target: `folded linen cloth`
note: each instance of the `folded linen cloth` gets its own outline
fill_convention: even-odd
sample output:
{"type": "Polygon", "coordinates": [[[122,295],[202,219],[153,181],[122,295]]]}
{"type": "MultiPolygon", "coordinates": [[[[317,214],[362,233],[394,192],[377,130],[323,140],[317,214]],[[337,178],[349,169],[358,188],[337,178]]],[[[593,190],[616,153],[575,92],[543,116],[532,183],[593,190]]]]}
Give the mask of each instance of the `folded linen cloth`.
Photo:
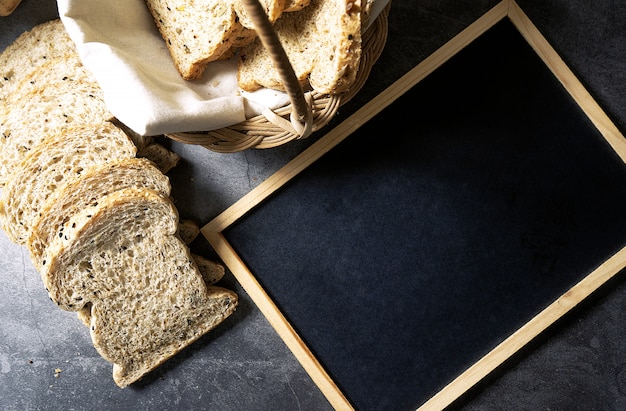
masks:
{"type": "MultiPolygon", "coordinates": [[[[111,112],[122,122],[136,132],[143,135],[155,135],[176,132],[212,130],[236,124],[261,113],[264,108],[276,109],[290,102],[287,93],[266,89],[251,93],[243,92],[237,86],[237,59],[212,62],[207,67],[202,78],[198,80],[186,81],[180,76],[143,0],[57,0],[60,17],[70,36],[75,43],[83,64],[92,72],[103,91],[106,104],[111,112]]],[[[388,0],[378,0],[375,4],[372,13],[373,20],[388,0]]]]}

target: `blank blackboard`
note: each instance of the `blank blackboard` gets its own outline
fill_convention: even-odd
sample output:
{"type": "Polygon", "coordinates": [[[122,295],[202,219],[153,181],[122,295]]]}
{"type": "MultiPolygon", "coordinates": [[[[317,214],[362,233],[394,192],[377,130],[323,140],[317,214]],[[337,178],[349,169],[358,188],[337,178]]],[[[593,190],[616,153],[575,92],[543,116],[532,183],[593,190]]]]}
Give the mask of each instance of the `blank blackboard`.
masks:
{"type": "Polygon", "coordinates": [[[221,232],[226,240],[349,401],[358,410],[410,410],[421,405],[619,251],[626,245],[626,168],[623,161],[510,21],[504,18],[271,195],[221,232]]]}

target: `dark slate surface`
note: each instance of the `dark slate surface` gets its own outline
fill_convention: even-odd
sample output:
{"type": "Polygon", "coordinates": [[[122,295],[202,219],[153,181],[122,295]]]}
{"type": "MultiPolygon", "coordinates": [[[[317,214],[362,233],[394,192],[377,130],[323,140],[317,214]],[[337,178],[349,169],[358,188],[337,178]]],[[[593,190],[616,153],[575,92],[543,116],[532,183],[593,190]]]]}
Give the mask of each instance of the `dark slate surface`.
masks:
{"type": "MultiPolygon", "coordinates": [[[[622,275],[609,283],[587,301],[562,320],[486,380],[455,405],[454,409],[473,410],[497,409],[546,410],[622,410],[626,408],[626,357],[624,349],[626,344],[624,309],[626,305],[626,283],[622,275]]],[[[518,0],[518,3],[624,134],[626,129],[626,3],[615,1],[518,0]]]]}
{"type": "Polygon", "coordinates": [[[410,409],[420,405],[626,244],[626,167],[510,22],[502,21],[290,182],[287,186],[226,231],[229,240],[359,410],[410,409]],[[407,120],[405,107],[411,107],[413,121],[407,120]],[[375,131],[392,132],[386,141],[375,131]]]}

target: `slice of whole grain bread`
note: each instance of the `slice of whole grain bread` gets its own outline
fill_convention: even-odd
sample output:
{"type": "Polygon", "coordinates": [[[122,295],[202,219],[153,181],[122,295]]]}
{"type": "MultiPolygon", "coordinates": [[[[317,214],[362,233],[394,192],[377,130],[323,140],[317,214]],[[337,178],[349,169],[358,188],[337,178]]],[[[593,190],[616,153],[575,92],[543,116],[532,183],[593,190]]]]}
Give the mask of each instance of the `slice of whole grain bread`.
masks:
{"type": "Polygon", "coordinates": [[[57,19],[42,23],[23,33],[3,51],[0,54],[0,101],[13,91],[19,82],[25,77],[38,70],[41,65],[54,58],[68,55],[77,54],[74,44],[68,35],[60,19],[57,19]]]}
{"type": "MultiPolygon", "coordinates": [[[[225,273],[225,269],[223,265],[210,259],[200,255],[192,254],[192,257],[196,264],[204,282],[207,286],[211,286],[221,280],[225,273]]],[[[91,304],[88,304],[77,311],[77,318],[87,326],[91,326],[91,304]]]]}
{"type": "Polygon", "coordinates": [[[13,91],[19,95],[12,95],[12,104],[4,106],[0,109],[0,172],[0,185],[4,185],[13,169],[23,158],[41,142],[50,136],[64,131],[76,125],[93,124],[101,123],[112,117],[104,102],[102,91],[95,81],[87,80],[78,80],[74,81],[63,81],[49,85],[43,84],[22,94],[19,89],[13,91]]]}
{"type": "Polygon", "coordinates": [[[177,69],[184,79],[200,79],[207,63],[218,60],[220,56],[230,49],[232,43],[241,31],[243,26],[239,23],[232,2],[223,0],[201,0],[193,2],[179,2],[171,0],[146,0],[146,4],[161,35],[164,39],[177,69]]]}
{"type": "Polygon", "coordinates": [[[165,174],[177,165],[180,160],[180,156],[176,153],[170,150],[161,144],[157,143],[152,143],[137,151],[137,156],[149,159],[151,161],[165,174]]]}
{"type": "MultiPolygon", "coordinates": [[[[254,24],[240,0],[205,0],[181,3],[171,0],[145,0],[147,6],[161,35],[165,41],[177,69],[183,78],[189,80],[197,79],[201,77],[208,63],[233,57],[235,49],[250,43],[256,36],[254,24]]],[[[306,7],[310,0],[260,0],[268,19],[272,23],[276,22],[286,11],[290,12],[300,10],[306,7]]]]}
{"type": "MultiPolygon", "coordinates": [[[[305,88],[308,84],[315,90],[323,94],[336,94],[346,91],[355,80],[361,55],[361,0],[311,0],[308,6],[299,11],[283,14],[274,26],[297,77],[305,88]]],[[[258,38],[240,50],[239,57],[238,80],[239,86],[245,91],[253,91],[263,87],[284,90],[280,74],[276,71],[272,58],[258,38]]]]}
{"type": "MultiPolygon", "coordinates": [[[[273,23],[280,18],[287,4],[287,0],[259,0],[259,2],[263,8],[270,23],[273,23]]],[[[255,28],[253,21],[249,16],[243,3],[241,0],[231,0],[234,8],[234,9],[237,14],[240,24],[244,27],[248,29],[254,30],[255,28]]]]}
{"type": "Polygon", "coordinates": [[[73,53],[66,53],[66,55],[50,57],[36,68],[15,82],[15,86],[11,92],[7,94],[4,100],[6,105],[15,105],[24,96],[38,88],[55,86],[65,84],[61,87],[71,87],[71,83],[84,81],[95,82],[95,80],[90,72],[83,66],[81,61],[77,54],[73,53]]]}
{"type": "Polygon", "coordinates": [[[310,4],[310,0],[287,0],[285,4],[285,8],[282,12],[291,12],[298,11],[302,9],[310,4]]]}
{"type": "Polygon", "coordinates": [[[171,188],[169,179],[149,160],[142,158],[131,158],[122,155],[120,159],[95,164],[85,168],[83,172],[77,177],[72,179],[49,195],[48,199],[43,202],[33,224],[27,244],[33,264],[40,270],[43,255],[47,246],[51,243],[55,236],[63,235],[62,228],[64,223],[81,210],[98,202],[100,198],[119,190],[132,187],[139,188],[149,188],[166,196],[170,195],[171,188]]]}
{"type": "Polygon", "coordinates": [[[45,141],[33,148],[14,168],[4,188],[0,202],[0,222],[8,237],[17,244],[25,245],[31,232],[41,215],[42,209],[48,200],[52,196],[65,185],[78,178],[92,166],[123,158],[133,158],[136,153],[136,147],[126,134],[111,123],[102,123],[82,124],[50,136],[45,141]]]}
{"type": "Polygon", "coordinates": [[[168,198],[148,189],[124,189],[102,198],[96,205],[88,207],[72,217],[65,225],[64,235],[56,238],[48,248],[42,271],[42,278],[52,300],[63,309],[76,312],[90,307],[90,326],[92,342],[102,357],[113,363],[113,379],[118,386],[125,387],[136,381],[225,320],[234,311],[238,300],[235,292],[213,286],[207,287],[187,247],[177,235],[178,213],[168,198]]]}

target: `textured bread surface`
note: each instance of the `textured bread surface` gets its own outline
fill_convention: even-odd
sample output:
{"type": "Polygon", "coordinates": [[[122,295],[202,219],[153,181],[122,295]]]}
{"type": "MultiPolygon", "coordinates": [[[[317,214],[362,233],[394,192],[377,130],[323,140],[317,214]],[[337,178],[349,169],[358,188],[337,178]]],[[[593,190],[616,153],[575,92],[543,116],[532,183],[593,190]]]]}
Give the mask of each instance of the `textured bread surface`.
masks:
{"type": "Polygon", "coordinates": [[[98,202],[102,198],[116,191],[128,188],[149,188],[165,196],[170,196],[171,187],[169,179],[149,160],[142,158],[130,158],[126,156],[102,163],[97,163],[86,168],[81,174],[53,192],[41,207],[34,220],[27,244],[33,263],[37,268],[41,268],[42,257],[47,246],[51,243],[55,236],[62,235],[61,229],[64,223],[81,210],[98,202]]]}
{"type": "Polygon", "coordinates": [[[242,25],[237,20],[237,15],[231,2],[222,0],[202,0],[191,2],[182,2],[171,0],[146,0],[146,4],[152,15],[158,29],[165,41],[176,67],[183,78],[188,79],[200,79],[207,63],[218,60],[222,54],[229,50],[232,43],[242,29],[242,25]]]}
{"type": "Polygon", "coordinates": [[[69,84],[82,81],[95,82],[95,80],[90,72],[83,66],[81,61],[77,54],[71,53],[66,53],[65,55],[48,58],[34,70],[27,74],[14,83],[15,87],[6,96],[4,100],[6,105],[13,105],[37,88],[46,87],[55,87],[61,84],[69,84]]]}
{"type": "Polygon", "coordinates": [[[54,58],[72,54],[76,54],[75,46],[66,31],[60,19],[56,19],[37,25],[29,31],[23,33],[0,54],[0,102],[11,92],[23,78],[38,70],[39,66],[54,58]]]}
{"type": "MultiPolygon", "coordinates": [[[[347,91],[356,78],[361,54],[361,0],[311,0],[308,6],[297,12],[286,13],[273,25],[276,31],[298,79],[304,87],[309,86],[323,94],[335,94],[347,91]]],[[[239,86],[245,91],[254,91],[262,87],[283,90],[284,86],[270,55],[258,38],[240,50],[238,77],[239,86]]]]}
{"type": "Polygon", "coordinates": [[[291,12],[298,11],[302,9],[310,4],[310,0],[287,0],[285,4],[285,7],[284,12],[291,12]]]}
{"type": "MultiPolygon", "coordinates": [[[[254,24],[240,0],[205,0],[190,2],[179,2],[172,0],[145,0],[160,33],[166,43],[176,68],[183,78],[189,80],[197,79],[201,77],[208,63],[233,57],[236,49],[250,43],[257,37],[254,24]]],[[[286,12],[298,11],[308,6],[310,0],[259,0],[269,21],[273,24],[286,12]]]]}
{"type": "Polygon", "coordinates": [[[78,178],[91,166],[122,158],[133,158],[137,149],[130,139],[119,128],[108,122],[102,123],[81,125],[50,136],[27,155],[15,168],[3,190],[0,206],[0,219],[2,227],[12,241],[24,246],[35,224],[39,219],[42,209],[50,197],[65,185],[78,178]]]}
{"type": "Polygon", "coordinates": [[[183,241],[187,244],[189,244],[195,240],[200,233],[200,228],[198,224],[192,220],[187,219],[179,221],[179,235],[183,241]]]}
{"type": "Polygon", "coordinates": [[[206,285],[212,285],[216,283],[222,279],[225,274],[225,270],[224,266],[210,259],[200,255],[192,254],[193,258],[197,265],[200,273],[206,285]]]}
{"type": "Polygon", "coordinates": [[[101,123],[108,119],[111,115],[105,105],[102,92],[97,83],[90,80],[82,81],[66,81],[49,85],[43,84],[26,93],[22,94],[9,105],[4,106],[0,112],[0,185],[5,184],[8,176],[19,162],[44,139],[51,135],[55,135],[76,125],[101,123]]]}
{"type": "Polygon", "coordinates": [[[237,303],[237,296],[234,292],[214,286],[207,287],[187,247],[176,234],[178,217],[177,211],[169,199],[149,189],[127,189],[118,191],[103,198],[94,206],[86,208],[71,218],[61,236],[48,247],[42,271],[42,278],[52,300],[64,310],[80,311],[90,306],[90,327],[92,342],[102,357],[113,363],[113,379],[121,388],[133,383],[220,323],[234,311],[237,303]]]}
{"type": "MultiPolygon", "coordinates": [[[[192,254],[193,259],[197,265],[201,276],[207,286],[210,286],[216,283],[222,279],[225,273],[225,269],[223,265],[219,263],[200,255],[192,254]]],[[[77,318],[87,326],[91,326],[91,303],[86,305],[77,311],[77,318]]]]}

